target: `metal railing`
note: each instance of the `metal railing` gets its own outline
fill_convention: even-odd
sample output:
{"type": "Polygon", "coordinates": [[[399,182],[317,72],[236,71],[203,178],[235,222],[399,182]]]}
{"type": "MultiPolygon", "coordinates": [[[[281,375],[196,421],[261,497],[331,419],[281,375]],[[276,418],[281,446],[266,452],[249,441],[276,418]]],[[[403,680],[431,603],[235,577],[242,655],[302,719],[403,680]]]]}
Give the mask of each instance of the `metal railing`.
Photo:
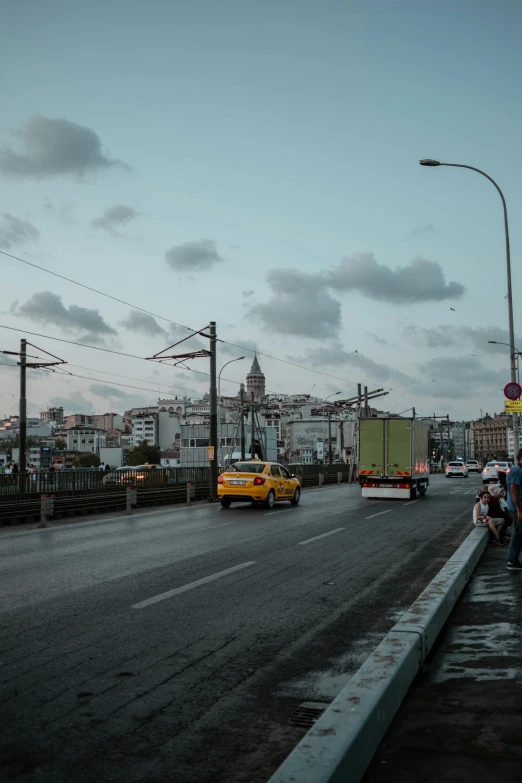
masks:
{"type": "Polygon", "coordinates": [[[153,469],[140,469],[130,468],[107,471],[96,469],[82,469],[7,475],[0,475],[0,505],[12,501],[32,500],[43,494],[52,494],[56,497],[65,496],[86,496],[96,494],[110,494],[124,490],[129,486],[135,486],[139,489],[159,489],[185,485],[189,482],[202,483],[209,481],[209,469],[196,467],[153,469]]]}

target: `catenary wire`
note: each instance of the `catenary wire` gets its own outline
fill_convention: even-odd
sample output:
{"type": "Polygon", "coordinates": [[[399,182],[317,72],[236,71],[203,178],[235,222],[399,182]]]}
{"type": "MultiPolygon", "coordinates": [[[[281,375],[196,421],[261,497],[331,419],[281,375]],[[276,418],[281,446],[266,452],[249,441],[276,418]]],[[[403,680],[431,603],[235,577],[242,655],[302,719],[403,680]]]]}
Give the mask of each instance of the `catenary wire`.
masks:
{"type": "MultiPolygon", "coordinates": [[[[0,249],[1,254],[56,277],[134,309],[191,332],[196,332],[196,330],[165,317],[118,298],[105,292],[74,280],[51,270],[47,269],[27,260],[6,252],[0,249]]],[[[251,353],[256,353],[260,356],[327,377],[341,381],[354,386],[358,385],[353,381],[326,373],[322,371],[285,359],[278,357],[218,338],[218,341],[243,351],[247,351],[251,353]]]]}

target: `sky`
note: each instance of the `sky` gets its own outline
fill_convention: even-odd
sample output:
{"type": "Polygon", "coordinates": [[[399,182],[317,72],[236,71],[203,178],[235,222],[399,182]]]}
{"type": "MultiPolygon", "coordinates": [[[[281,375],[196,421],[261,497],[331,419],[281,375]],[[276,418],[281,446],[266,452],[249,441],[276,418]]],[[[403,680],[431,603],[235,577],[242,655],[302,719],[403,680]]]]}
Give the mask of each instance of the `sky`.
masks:
{"type": "MultiPolygon", "coordinates": [[[[354,396],[357,383],[388,391],[379,406],[397,413],[414,406],[418,415],[438,414],[467,420],[503,409],[503,387],[510,379],[508,346],[488,345],[488,340],[508,342],[507,286],[502,205],[494,186],[475,172],[457,168],[421,168],[422,157],[484,169],[504,190],[510,218],[515,330],[521,350],[521,210],[522,48],[519,43],[522,9],[519,0],[234,0],[121,0],[72,3],[67,0],[23,0],[4,4],[0,34],[0,266],[0,350],[18,351],[21,337],[29,339],[28,353],[42,359],[45,350],[65,361],[68,373],[28,370],[28,413],[35,416],[49,405],[63,405],[67,413],[119,411],[174,395],[201,396],[209,387],[207,358],[195,358],[177,369],[144,360],[216,320],[218,336],[218,368],[240,356],[222,372],[221,393],[235,395],[257,352],[269,392],[354,396]]],[[[15,357],[0,354],[0,416],[18,413],[18,371],[15,357]]],[[[205,337],[183,343],[174,353],[209,346],[205,337]]]]}

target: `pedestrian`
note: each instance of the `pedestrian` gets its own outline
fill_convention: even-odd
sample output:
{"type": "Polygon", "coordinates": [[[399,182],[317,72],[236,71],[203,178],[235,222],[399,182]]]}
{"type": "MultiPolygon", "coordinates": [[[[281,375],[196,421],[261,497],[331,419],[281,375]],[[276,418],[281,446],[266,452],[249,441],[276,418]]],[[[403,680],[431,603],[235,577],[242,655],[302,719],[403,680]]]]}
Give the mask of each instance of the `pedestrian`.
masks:
{"type": "Polygon", "coordinates": [[[522,550],[522,495],[520,488],[522,485],[522,448],[517,455],[517,463],[510,470],[507,477],[508,497],[507,496],[508,505],[512,518],[512,531],[510,544],[508,555],[507,569],[510,571],[522,571],[522,563],[520,563],[520,554],[522,550]]]}
{"type": "Polygon", "coordinates": [[[502,539],[504,544],[509,543],[509,539],[506,535],[508,527],[511,523],[511,515],[508,509],[507,503],[505,499],[506,494],[504,488],[499,484],[494,484],[487,488],[490,496],[489,501],[489,514],[493,519],[497,526],[497,532],[502,539]],[[499,521],[501,524],[498,526],[499,521]]]}
{"type": "MultiPolygon", "coordinates": [[[[473,513],[473,524],[478,527],[488,527],[493,537],[494,543],[499,544],[502,542],[502,538],[497,531],[497,527],[495,521],[489,514],[489,507],[490,495],[488,489],[483,489],[480,493],[480,501],[474,506],[473,513]]],[[[503,525],[503,520],[499,520],[499,527],[503,525]]]]}
{"type": "Polygon", "coordinates": [[[100,466],[100,470],[103,471],[105,470],[105,464],[103,461],[100,466]]]}
{"type": "Polygon", "coordinates": [[[110,471],[111,470],[111,466],[107,463],[105,466],[104,470],[106,471],[110,471]]]}
{"type": "Polygon", "coordinates": [[[14,463],[12,467],[12,474],[14,475],[18,475],[19,473],[19,471],[18,464],[14,463]]]}
{"type": "Polygon", "coordinates": [[[0,476],[4,475],[5,469],[5,463],[2,461],[0,464],[0,476]]]}

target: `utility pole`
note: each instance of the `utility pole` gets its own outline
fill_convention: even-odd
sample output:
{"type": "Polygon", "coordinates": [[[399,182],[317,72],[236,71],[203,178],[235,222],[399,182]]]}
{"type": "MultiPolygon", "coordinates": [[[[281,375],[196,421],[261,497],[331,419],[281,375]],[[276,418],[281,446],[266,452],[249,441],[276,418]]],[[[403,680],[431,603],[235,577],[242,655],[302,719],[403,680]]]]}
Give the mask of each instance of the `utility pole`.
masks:
{"type": "Polygon", "coordinates": [[[251,395],[251,450],[250,448],[251,454],[251,459],[254,460],[255,458],[255,420],[254,397],[254,393],[252,390],[251,395]]]}
{"type": "Polygon", "coordinates": [[[358,397],[357,412],[359,419],[361,416],[362,411],[361,410],[362,398],[361,383],[357,384],[357,399],[358,397]]]}
{"type": "Polygon", "coordinates": [[[215,500],[217,496],[218,453],[219,454],[217,438],[217,403],[216,350],[217,337],[216,336],[216,321],[211,321],[209,325],[210,347],[210,418],[209,445],[214,448],[214,459],[210,461],[210,501],[215,500]]]}
{"type": "Polygon", "coordinates": [[[245,459],[245,432],[244,409],[244,398],[245,388],[244,383],[241,383],[240,388],[240,433],[241,455],[241,460],[244,461],[245,459]]]}
{"type": "Polygon", "coordinates": [[[329,406],[328,411],[328,434],[329,442],[328,449],[329,461],[329,465],[331,465],[333,461],[332,443],[331,430],[331,410],[329,406]]]}
{"type": "Polygon", "coordinates": [[[22,338],[20,349],[20,389],[19,412],[19,471],[21,478],[26,472],[26,443],[27,421],[26,379],[27,345],[26,339],[22,338]]]}
{"type": "Polygon", "coordinates": [[[364,408],[366,418],[369,414],[368,399],[368,387],[364,385],[364,408]]]}

